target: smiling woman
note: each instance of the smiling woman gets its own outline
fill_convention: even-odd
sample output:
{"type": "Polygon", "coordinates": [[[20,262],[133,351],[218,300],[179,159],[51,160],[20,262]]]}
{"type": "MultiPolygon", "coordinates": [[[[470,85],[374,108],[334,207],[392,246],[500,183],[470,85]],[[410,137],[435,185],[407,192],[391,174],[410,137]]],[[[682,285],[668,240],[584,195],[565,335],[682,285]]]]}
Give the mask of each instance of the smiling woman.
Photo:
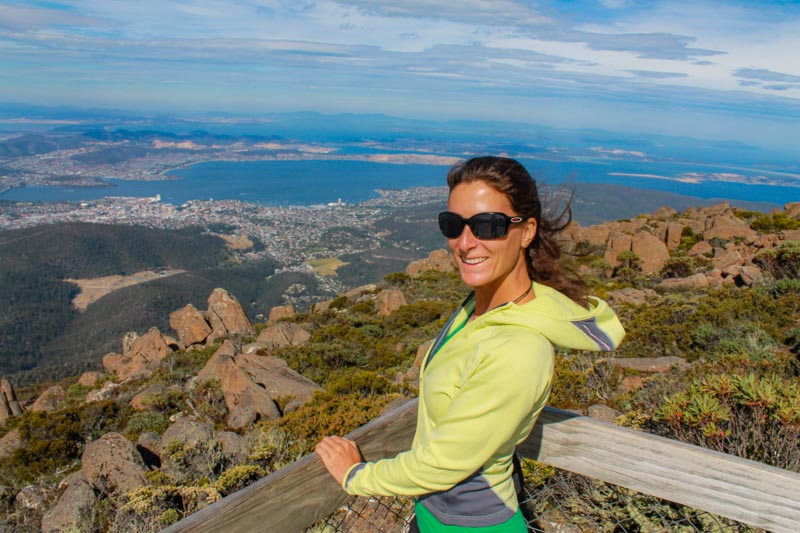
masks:
{"type": "Polygon", "coordinates": [[[474,289],[440,332],[422,362],[417,427],[411,449],[390,459],[366,463],[354,442],[334,435],[323,439],[315,449],[330,473],[350,495],[408,495],[417,498],[411,532],[468,531],[497,532],[526,532],[515,486],[519,486],[521,473],[515,462],[514,448],[527,438],[549,395],[554,363],[554,345],[581,350],[613,350],[625,334],[614,312],[603,301],[587,296],[585,284],[562,273],[558,260],[560,251],[554,235],[568,223],[543,216],[536,184],[524,167],[512,158],[482,157],[454,166],[448,175],[449,196],[448,209],[438,218],[463,281],[474,289]]]}

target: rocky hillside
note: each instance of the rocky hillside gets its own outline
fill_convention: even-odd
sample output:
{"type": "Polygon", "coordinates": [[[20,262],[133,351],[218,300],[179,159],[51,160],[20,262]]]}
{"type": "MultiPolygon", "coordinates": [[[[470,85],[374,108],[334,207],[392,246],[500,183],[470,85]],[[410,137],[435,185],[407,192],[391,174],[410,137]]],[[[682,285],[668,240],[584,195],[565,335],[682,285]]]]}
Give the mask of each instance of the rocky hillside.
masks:
{"type": "MultiPolygon", "coordinates": [[[[573,223],[567,231],[567,239],[579,247],[586,244],[592,251],[601,251],[607,275],[619,275],[621,270],[632,269],[653,277],[656,289],[672,289],[720,286],[724,284],[749,285],[763,276],[763,270],[772,268],[765,256],[765,252],[800,239],[800,202],[786,204],[785,208],[767,215],[733,208],[726,203],[707,208],[691,209],[681,213],[667,207],[629,221],[617,221],[583,228],[573,223]]],[[[590,274],[591,268],[584,266],[580,272],[590,274]]]]}
{"type": "MultiPolygon", "coordinates": [[[[375,284],[362,286],[301,314],[289,306],[272,308],[267,323],[252,324],[238,301],[227,290],[213,289],[203,309],[188,304],[167,314],[170,331],[153,328],[123,335],[116,350],[103,356],[102,367],[71,378],[15,390],[7,378],[0,383],[0,524],[18,531],[156,531],[308,453],[321,436],[349,431],[415,395],[420,355],[465,292],[448,253],[442,249],[375,284]]],[[[800,202],[768,215],[737,210],[725,205],[679,212],[664,207],[650,215],[590,227],[570,226],[568,239],[575,256],[567,262],[619,311],[629,336],[613,357],[560,352],[550,404],[767,462],[780,455],[780,467],[800,470],[800,397],[796,385],[800,367],[800,202]],[[748,448],[749,428],[768,437],[782,452],[748,448]]]]}

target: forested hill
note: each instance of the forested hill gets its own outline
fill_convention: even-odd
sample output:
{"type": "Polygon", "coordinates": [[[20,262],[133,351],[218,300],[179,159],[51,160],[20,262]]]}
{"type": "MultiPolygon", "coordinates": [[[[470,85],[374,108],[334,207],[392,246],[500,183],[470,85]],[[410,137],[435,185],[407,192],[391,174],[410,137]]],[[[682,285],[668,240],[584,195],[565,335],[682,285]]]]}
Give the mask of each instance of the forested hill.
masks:
{"type": "MultiPolygon", "coordinates": [[[[239,266],[231,261],[231,255],[221,238],[206,234],[199,228],[164,230],[130,226],[71,223],[0,232],[0,299],[5,305],[0,320],[0,374],[10,375],[40,367],[45,376],[68,375],[92,365],[127,331],[165,325],[169,311],[189,303],[202,303],[215,285],[229,286],[243,301],[250,302],[263,296],[264,287],[244,281],[253,278],[263,279],[275,271],[276,264],[269,260],[239,266]],[[118,290],[92,304],[85,313],[79,313],[71,304],[72,298],[79,293],[77,285],[63,281],[69,278],[90,278],[166,268],[185,270],[185,273],[118,290]]],[[[20,381],[37,380],[35,373],[20,381]]]]}

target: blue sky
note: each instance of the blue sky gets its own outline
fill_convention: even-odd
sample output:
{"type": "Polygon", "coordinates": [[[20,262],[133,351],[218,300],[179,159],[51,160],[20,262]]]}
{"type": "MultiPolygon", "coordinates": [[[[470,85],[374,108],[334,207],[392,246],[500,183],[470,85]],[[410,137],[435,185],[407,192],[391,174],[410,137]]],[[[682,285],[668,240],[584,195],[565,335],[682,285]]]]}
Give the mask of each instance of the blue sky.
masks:
{"type": "Polygon", "coordinates": [[[26,1],[0,0],[0,101],[117,108],[141,111],[258,113],[307,110],[329,113],[382,113],[409,118],[511,120],[561,127],[672,134],[800,149],[800,1],[693,0],[689,1],[590,0],[560,1],[472,0],[341,0],[337,1],[105,0],[26,1]]]}

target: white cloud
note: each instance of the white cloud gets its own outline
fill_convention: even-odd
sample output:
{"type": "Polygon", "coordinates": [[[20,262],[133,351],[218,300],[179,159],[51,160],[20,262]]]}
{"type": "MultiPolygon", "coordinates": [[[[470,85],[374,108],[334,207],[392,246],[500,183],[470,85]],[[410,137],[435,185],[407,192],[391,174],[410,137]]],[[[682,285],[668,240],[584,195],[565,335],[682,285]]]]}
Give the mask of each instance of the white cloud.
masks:
{"type": "Polygon", "coordinates": [[[731,0],[656,1],[648,3],[611,0],[571,3],[503,0],[406,0],[318,0],[312,3],[289,0],[138,0],[134,2],[110,2],[106,0],[69,0],[37,6],[0,1],[0,45],[4,70],[0,100],[25,92],[22,86],[50,87],[56,97],[66,79],[80,80],[82,91],[105,91],[118,80],[136,80],[145,92],[148,79],[154,93],[164,86],[197,92],[186,100],[201,102],[205,84],[232,93],[224,99],[211,99],[204,107],[241,98],[241,106],[265,87],[285,107],[301,94],[330,102],[367,102],[415,111],[433,100],[459,102],[480,100],[483,107],[499,109],[508,98],[531,102],[541,98],[594,99],[603,105],[622,99],[654,105],[722,109],[729,113],[786,111],[797,114],[800,100],[800,14],[775,3],[750,4],[731,0]]]}

